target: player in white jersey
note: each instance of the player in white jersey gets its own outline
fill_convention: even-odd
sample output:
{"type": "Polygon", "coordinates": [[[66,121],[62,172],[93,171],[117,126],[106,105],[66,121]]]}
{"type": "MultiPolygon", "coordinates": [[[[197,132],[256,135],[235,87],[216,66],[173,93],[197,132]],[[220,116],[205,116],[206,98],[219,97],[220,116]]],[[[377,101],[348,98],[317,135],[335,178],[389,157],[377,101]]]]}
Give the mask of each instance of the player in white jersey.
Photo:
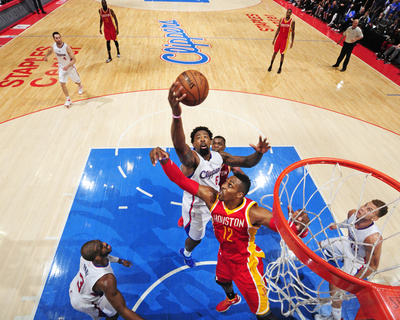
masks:
{"type": "MultiPolygon", "coordinates": [[[[348,228],[348,237],[344,236],[321,241],[320,246],[327,256],[333,257],[344,262],[341,270],[358,278],[363,278],[367,277],[378,268],[380,260],[382,248],[382,237],[379,228],[373,223],[383,216],[389,211],[386,205],[383,201],[375,199],[360,207],[358,211],[354,209],[349,211],[347,219],[340,223],[335,223],[330,225],[330,229],[334,230],[338,228],[348,228]]],[[[315,315],[314,319],[319,320],[341,320],[341,312],[342,300],[332,301],[332,313],[329,317],[318,314],[315,315]]],[[[340,289],[330,283],[329,288],[332,296],[340,289]]]]}
{"type": "Polygon", "coordinates": [[[78,85],[78,93],[83,95],[83,86],[79,75],[75,66],[76,58],[70,46],[62,41],[61,35],[57,32],[53,32],[53,38],[55,42],[46,54],[43,61],[48,61],[48,57],[51,53],[55,53],[57,58],[58,64],[59,80],[63,91],[66,97],[66,101],[64,105],[68,108],[72,102],[69,96],[67,85],[68,76],[78,85]]]}
{"type": "MultiPolygon", "coordinates": [[[[193,150],[186,144],[181,117],[182,110],[180,104],[186,95],[182,93],[181,88],[175,93],[178,83],[173,83],[170,89],[168,98],[172,111],[172,119],[171,135],[175,150],[182,164],[180,169],[186,176],[196,180],[200,185],[208,185],[219,191],[220,170],[222,163],[232,166],[239,167],[253,167],[260,161],[262,157],[270,148],[269,144],[266,139],[259,137],[259,141],[257,145],[249,144],[254,148],[255,152],[251,155],[247,156],[233,156],[223,151],[216,153],[210,151],[212,139],[212,132],[206,127],[201,126],[194,129],[191,134],[191,140],[194,150],[193,150]],[[203,169],[207,162],[209,166],[208,172],[203,169]]],[[[205,234],[206,223],[211,219],[211,214],[205,204],[194,207],[191,204],[187,205],[185,199],[183,199],[182,214],[185,230],[188,236],[185,242],[185,247],[180,249],[179,252],[188,266],[192,268],[196,266],[191,254],[194,249],[201,241],[205,234]]],[[[162,154],[157,153],[157,148],[154,148],[149,155],[154,166],[157,161],[162,158],[162,154]]],[[[190,196],[194,201],[195,197],[190,196]]]]}
{"type": "Polygon", "coordinates": [[[133,320],[142,320],[144,319],[127,307],[123,296],[117,287],[116,280],[112,269],[110,263],[119,263],[127,267],[131,267],[132,263],[128,261],[109,255],[112,249],[108,244],[99,240],[93,240],[84,244],[81,249],[80,268],[77,274],[70,284],[69,294],[71,304],[73,308],[89,315],[95,320],[100,319],[105,317],[110,320],[116,320],[120,314],[124,319],[133,320]]]}

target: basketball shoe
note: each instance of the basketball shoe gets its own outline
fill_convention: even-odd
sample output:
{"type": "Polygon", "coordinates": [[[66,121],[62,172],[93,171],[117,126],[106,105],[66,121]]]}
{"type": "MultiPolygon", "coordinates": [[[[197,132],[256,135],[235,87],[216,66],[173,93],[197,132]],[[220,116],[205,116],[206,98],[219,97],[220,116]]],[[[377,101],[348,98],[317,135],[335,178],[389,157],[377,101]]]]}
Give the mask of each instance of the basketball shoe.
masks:
{"type": "Polygon", "coordinates": [[[67,101],[63,104],[68,108],[72,103],[72,102],[70,98],[68,97],[66,100],[67,101]]]}
{"type": "Polygon", "coordinates": [[[112,61],[112,59],[110,58],[106,60],[106,63],[108,63],[112,61]]]}
{"type": "Polygon", "coordinates": [[[185,256],[184,252],[184,248],[181,248],[179,251],[180,255],[183,257],[185,264],[189,266],[191,268],[197,267],[196,266],[196,264],[191,255],[190,257],[185,256]]]}
{"type": "Polygon", "coordinates": [[[79,85],[79,92],[78,90],[79,95],[83,94],[83,85],[79,85]]]}
{"type": "Polygon", "coordinates": [[[234,299],[230,300],[227,296],[226,299],[220,302],[216,307],[216,311],[221,312],[223,312],[227,311],[230,307],[231,306],[240,303],[241,299],[241,297],[237,294],[236,294],[234,299]]]}
{"type": "Polygon", "coordinates": [[[117,56],[119,58],[121,58],[121,54],[118,53],[117,56]]]}

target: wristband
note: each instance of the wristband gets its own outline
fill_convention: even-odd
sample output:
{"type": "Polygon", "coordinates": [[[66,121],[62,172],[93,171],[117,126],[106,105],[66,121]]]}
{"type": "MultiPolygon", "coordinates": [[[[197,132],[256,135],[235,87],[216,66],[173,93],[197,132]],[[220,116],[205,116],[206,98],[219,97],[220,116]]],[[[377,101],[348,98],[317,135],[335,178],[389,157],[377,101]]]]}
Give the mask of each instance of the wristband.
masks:
{"type": "Polygon", "coordinates": [[[177,116],[176,117],[173,113],[172,116],[174,119],[177,119],[181,118],[181,115],[177,116]]]}

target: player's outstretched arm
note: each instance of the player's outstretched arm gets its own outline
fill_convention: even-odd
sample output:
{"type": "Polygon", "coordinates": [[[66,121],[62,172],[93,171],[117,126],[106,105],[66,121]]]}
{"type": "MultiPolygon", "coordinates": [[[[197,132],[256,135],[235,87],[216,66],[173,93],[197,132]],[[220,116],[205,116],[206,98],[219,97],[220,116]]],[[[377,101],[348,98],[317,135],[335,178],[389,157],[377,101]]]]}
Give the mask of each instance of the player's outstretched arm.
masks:
{"type": "Polygon", "coordinates": [[[158,160],[161,164],[164,171],[170,180],[176,184],[182,189],[195,196],[203,200],[206,204],[210,209],[216,200],[217,196],[217,191],[211,187],[199,185],[199,183],[186,177],[172,160],[169,159],[169,154],[165,151],[160,148],[159,147],[157,151],[160,156],[158,160]]]}
{"type": "MultiPolygon", "coordinates": [[[[272,212],[262,207],[254,206],[250,208],[249,215],[251,223],[255,226],[260,226],[262,225],[276,232],[278,231],[275,222],[272,212]]],[[[294,212],[289,208],[288,209],[292,214],[294,223],[291,226],[292,230],[296,232],[302,238],[308,234],[307,230],[309,222],[309,218],[307,213],[299,209],[294,212]]]]}
{"type": "Polygon", "coordinates": [[[180,104],[180,102],[186,97],[186,93],[182,95],[182,87],[176,93],[175,90],[179,84],[175,81],[170,88],[168,98],[169,103],[171,107],[172,113],[171,136],[175,150],[182,164],[189,169],[194,169],[198,166],[199,160],[197,154],[191,150],[190,146],[186,143],[181,116],[182,116],[182,110],[180,104]]]}
{"type": "Polygon", "coordinates": [[[258,145],[249,144],[256,151],[252,155],[246,156],[234,156],[228,153],[224,152],[220,152],[224,163],[232,167],[244,167],[249,168],[254,166],[258,164],[262,158],[264,153],[268,152],[270,146],[268,142],[267,143],[267,138],[262,139],[260,135],[258,145]]]}
{"type": "Polygon", "coordinates": [[[94,286],[94,290],[97,291],[99,290],[103,292],[110,303],[122,318],[126,320],[144,320],[144,319],[127,307],[124,297],[118,289],[116,279],[114,275],[110,273],[105,275],[98,280],[94,286]]]}

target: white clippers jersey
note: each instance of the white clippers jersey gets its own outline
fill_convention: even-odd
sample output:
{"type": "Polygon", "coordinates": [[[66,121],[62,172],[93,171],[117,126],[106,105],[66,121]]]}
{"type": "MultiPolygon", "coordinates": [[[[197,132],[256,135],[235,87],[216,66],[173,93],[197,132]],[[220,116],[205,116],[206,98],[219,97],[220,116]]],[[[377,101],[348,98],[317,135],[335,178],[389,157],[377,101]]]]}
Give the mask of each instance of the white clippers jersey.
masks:
{"type": "MultiPolygon", "coordinates": [[[[210,186],[219,192],[220,169],[223,163],[223,160],[221,156],[218,152],[210,151],[211,156],[209,161],[205,160],[200,154],[198,154],[200,161],[198,166],[191,176],[187,177],[197,182],[201,185],[210,186]]],[[[197,197],[192,196],[192,195],[184,190],[182,202],[190,206],[195,208],[199,206],[206,207],[205,202],[197,197]]]]}
{"type": "Polygon", "coordinates": [[[80,260],[80,267],[79,271],[75,277],[72,281],[70,287],[70,294],[73,294],[83,300],[87,302],[94,302],[100,298],[104,294],[93,293],[93,287],[100,278],[105,275],[110,273],[114,274],[109,261],[107,266],[104,267],[100,266],[95,266],[92,262],[88,261],[81,257],[80,260]]]}
{"type": "Polygon", "coordinates": [[[52,47],[57,57],[59,68],[67,66],[67,65],[71,60],[71,59],[67,51],[67,44],[65,43],[64,42],[61,48],[58,47],[56,43],[54,43],[52,47]]]}
{"type": "Polygon", "coordinates": [[[356,253],[356,258],[363,261],[366,255],[365,248],[362,244],[365,240],[365,238],[373,234],[377,233],[381,234],[379,228],[373,223],[369,226],[365,228],[361,229],[355,229],[354,224],[356,218],[356,214],[353,214],[348,220],[349,227],[348,228],[348,238],[351,244],[350,245],[354,255],[356,253]]]}

